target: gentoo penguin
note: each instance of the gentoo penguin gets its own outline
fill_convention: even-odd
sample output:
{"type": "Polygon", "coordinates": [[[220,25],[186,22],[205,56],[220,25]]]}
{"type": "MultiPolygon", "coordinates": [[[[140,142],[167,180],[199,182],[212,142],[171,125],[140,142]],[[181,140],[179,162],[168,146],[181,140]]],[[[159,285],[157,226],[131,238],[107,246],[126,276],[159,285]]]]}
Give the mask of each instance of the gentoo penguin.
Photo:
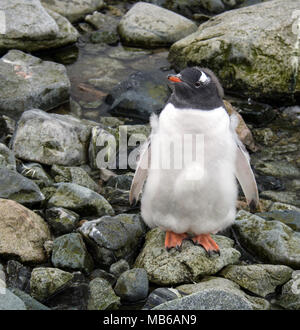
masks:
{"type": "Polygon", "coordinates": [[[166,105],[159,116],[153,114],[150,120],[152,129],[150,137],[141,148],[140,156],[131,188],[129,200],[131,204],[137,201],[146,181],[141,201],[141,214],[144,220],[150,228],[158,227],[166,232],[165,245],[166,249],[180,248],[184,239],[191,239],[195,244],[200,245],[210,254],[213,252],[220,253],[218,245],[209,234],[219,232],[234,222],[236,211],[237,189],[236,177],[239,181],[251,209],[259,204],[256,182],[250,166],[248,154],[244,146],[235,133],[236,124],[236,118],[231,118],[226,111],[223,101],[223,90],[216,76],[208,68],[188,67],[178,74],[167,76],[173,86],[173,92],[166,105]],[[191,155],[187,157],[178,156],[186,151],[191,155]],[[161,159],[168,158],[172,160],[164,163],[161,159]],[[175,154],[180,163],[175,164],[175,154]]]}

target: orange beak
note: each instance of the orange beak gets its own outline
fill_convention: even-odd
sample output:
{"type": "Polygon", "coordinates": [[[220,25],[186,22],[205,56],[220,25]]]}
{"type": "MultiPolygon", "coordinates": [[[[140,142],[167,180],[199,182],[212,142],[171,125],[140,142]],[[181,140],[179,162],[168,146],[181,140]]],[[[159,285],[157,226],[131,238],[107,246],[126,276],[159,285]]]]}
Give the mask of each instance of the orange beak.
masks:
{"type": "Polygon", "coordinates": [[[182,82],[182,80],[177,76],[179,75],[168,75],[168,77],[167,77],[170,81],[175,82],[182,82]]]}

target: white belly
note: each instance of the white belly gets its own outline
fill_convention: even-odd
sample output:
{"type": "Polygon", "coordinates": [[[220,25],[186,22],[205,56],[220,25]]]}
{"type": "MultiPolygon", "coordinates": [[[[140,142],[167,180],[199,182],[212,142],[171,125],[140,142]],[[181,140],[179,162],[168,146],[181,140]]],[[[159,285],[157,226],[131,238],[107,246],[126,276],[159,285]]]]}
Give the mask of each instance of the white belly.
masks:
{"type": "Polygon", "coordinates": [[[178,233],[188,232],[194,234],[213,233],[223,229],[232,223],[235,217],[235,206],[237,195],[237,188],[235,176],[235,143],[229,127],[229,118],[223,107],[210,111],[188,110],[177,110],[169,103],[159,117],[158,127],[151,140],[151,165],[146,183],[141,206],[142,216],[145,222],[151,227],[157,227],[178,233]],[[168,163],[169,141],[175,141],[175,149],[171,150],[170,155],[176,154],[177,158],[168,163]],[[184,146],[183,150],[190,148],[193,154],[187,157],[182,150],[182,145],[184,146]],[[192,136],[194,144],[188,143],[192,136]],[[185,161],[180,167],[180,159],[185,161]],[[187,144],[184,143],[184,134],[186,138],[187,144]]]}

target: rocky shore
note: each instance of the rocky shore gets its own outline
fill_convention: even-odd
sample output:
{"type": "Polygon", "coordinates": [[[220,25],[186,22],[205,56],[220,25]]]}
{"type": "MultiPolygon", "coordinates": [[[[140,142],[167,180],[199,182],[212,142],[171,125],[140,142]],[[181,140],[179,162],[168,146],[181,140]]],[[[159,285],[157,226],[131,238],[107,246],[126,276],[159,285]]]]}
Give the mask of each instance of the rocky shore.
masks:
{"type": "Polygon", "coordinates": [[[300,106],[300,63],[299,0],[253,1],[249,0],[161,1],[59,0],[2,0],[0,4],[0,18],[5,17],[6,25],[0,24],[0,310],[112,310],[121,309],[166,310],[245,310],[300,309],[300,106]],[[119,147],[124,136],[132,143],[124,153],[130,154],[136,144],[130,136],[146,137],[150,134],[149,115],[161,110],[171,93],[166,75],[191,65],[207,66],[216,73],[225,89],[225,104],[229,113],[236,112],[239,119],[237,132],[249,151],[260,194],[260,209],[251,214],[241,193],[237,202],[238,212],[233,226],[213,236],[220,247],[220,255],[208,256],[203,248],[185,240],[181,252],[174,249],[167,252],[164,247],[164,232],[146,227],[140,214],[139,205],[131,207],[128,200],[134,168],[122,166],[122,151],[119,147]],[[107,160],[116,151],[116,169],[104,170],[107,160]]]}

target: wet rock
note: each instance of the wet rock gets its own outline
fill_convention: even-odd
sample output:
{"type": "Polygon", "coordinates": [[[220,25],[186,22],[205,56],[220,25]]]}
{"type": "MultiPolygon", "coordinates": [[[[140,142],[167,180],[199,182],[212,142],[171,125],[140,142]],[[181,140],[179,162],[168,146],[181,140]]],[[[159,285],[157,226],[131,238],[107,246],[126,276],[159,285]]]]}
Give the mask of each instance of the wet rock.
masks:
{"type": "Polygon", "coordinates": [[[73,183],[59,183],[56,191],[48,201],[48,207],[61,207],[69,209],[83,216],[95,215],[96,216],[109,215],[113,215],[114,211],[111,206],[105,198],[101,195],[87,188],[78,185],[73,183]]]}
{"type": "Polygon", "coordinates": [[[0,168],[4,167],[11,170],[16,170],[16,160],[13,152],[4,144],[0,143],[0,168]]]}
{"type": "Polygon", "coordinates": [[[119,213],[124,213],[131,208],[130,204],[129,203],[129,191],[116,188],[113,188],[108,186],[104,188],[103,193],[104,196],[107,200],[113,207],[116,212],[119,213]]]}
{"type": "Polygon", "coordinates": [[[160,7],[142,2],[138,2],[123,16],[119,24],[118,29],[121,39],[124,44],[146,48],[168,46],[175,42],[196,31],[197,27],[193,22],[188,19],[173,12],[160,7]]]}
{"type": "Polygon", "coordinates": [[[0,189],[0,198],[4,198],[13,200],[21,204],[25,205],[30,206],[38,204],[43,201],[44,201],[45,197],[44,196],[37,185],[33,181],[28,179],[24,177],[20,174],[14,171],[10,170],[6,168],[0,168],[0,180],[1,184],[0,189]]]}
{"type": "Polygon", "coordinates": [[[292,0],[286,1],[283,9],[281,0],[275,0],[223,13],[212,18],[200,26],[198,31],[173,44],[170,50],[169,60],[179,70],[189,65],[200,65],[208,67],[214,71],[220,79],[225,89],[235,93],[256,99],[278,101],[293,100],[294,96],[299,94],[300,85],[296,82],[299,74],[295,52],[297,45],[298,33],[293,33],[295,21],[292,14],[298,9],[298,4],[292,0]],[[281,67],[278,63],[284,63],[281,67]]]}
{"type": "Polygon", "coordinates": [[[278,221],[265,220],[259,216],[243,211],[239,211],[236,218],[233,228],[239,240],[243,247],[253,254],[266,262],[274,264],[282,264],[298,269],[300,266],[300,233],[294,231],[286,225],[278,221]]]}
{"type": "Polygon", "coordinates": [[[73,276],[72,274],[61,270],[57,268],[46,268],[41,267],[33,269],[30,282],[31,296],[39,301],[43,301],[47,298],[52,295],[66,285],[72,280],[73,276]]]}
{"type": "Polygon", "coordinates": [[[0,6],[0,10],[5,13],[6,19],[6,33],[1,35],[0,36],[0,49],[19,49],[27,51],[35,51],[43,49],[54,48],[62,46],[67,44],[76,42],[79,35],[75,28],[71,25],[69,21],[62,16],[50,10],[45,9],[38,0],[3,0],[0,6]]]}
{"type": "Polygon", "coordinates": [[[116,45],[119,41],[119,36],[117,32],[115,31],[107,31],[103,30],[105,31],[96,31],[91,33],[90,37],[90,41],[95,44],[102,43],[110,45],[116,45]]]}
{"type": "Polygon", "coordinates": [[[147,121],[152,113],[161,111],[165,105],[171,93],[168,87],[165,74],[160,72],[148,73],[139,71],[130,75],[129,78],[123,81],[115,87],[107,97],[106,101],[110,106],[110,113],[116,116],[123,116],[131,118],[135,118],[147,121]]]}
{"type": "Polygon", "coordinates": [[[300,310],[300,275],[299,271],[295,271],[292,275],[292,279],[288,282],[282,287],[282,291],[277,302],[279,305],[287,309],[300,310]]]}
{"type": "Polygon", "coordinates": [[[83,168],[79,167],[67,167],[59,165],[53,165],[51,169],[51,174],[56,182],[70,182],[87,188],[97,192],[99,189],[98,185],[95,182],[83,168]]]}
{"type": "Polygon", "coordinates": [[[130,269],[130,267],[127,261],[123,259],[122,259],[118,261],[117,262],[112,264],[109,269],[109,272],[115,276],[117,279],[121,274],[130,269]]]}
{"type": "Polygon", "coordinates": [[[79,221],[79,215],[72,211],[62,208],[56,207],[52,207],[54,208],[47,209],[45,213],[45,218],[51,227],[53,231],[56,235],[61,235],[65,234],[70,233],[76,229],[79,221]]]}
{"type": "Polygon", "coordinates": [[[39,216],[30,210],[14,201],[10,200],[0,199],[0,212],[1,216],[0,227],[0,239],[1,243],[0,248],[0,257],[13,257],[18,258],[21,262],[40,263],[45,262],[47,259],[44,250],[43,245],[46,240],[50,240],[51,238],[49,229],[45,221],[39,216]]]}
{"type": "Polygon", "coordinates": [[[116,295],[109,282],[101,278],[96,278],[91,281],[89,285],[90,291],[90,296],[88,304],[88,310],[103,310],[110,309],[108,310],[118,309],[118,308],[120,304],[120,298],[116,296],[116,295]]]}
{"type": "Polygon", "coordinates": [[[86,222],[78,229],[83,235],[89,244],[91,249],[93,250],[93,255],[96,262],[101,266],[108,267],[113,263],[121,259],[125,259],[127,262],[132,263],[136,256],[146,230],[145,226],[140,216],[132,214],[120,214],[114,217],[105,216],[99,219],[86,222]]]}
{"type": "Polygon", "coordinates": [[[0,74],[6,77],[5,81],[1,79],[0,88],[0,113],[7,114],[17,120],[23,112],[30,109],[37,108],[44,110],[49,110],[54,108],[63,103],[67,102],[69,98],[70,82],[65,67],[60,64],[48,61],[43,61],[38,58],[18,50],[12,50],[0,59],[0,74]]]}
{"type": "Polygon", "coordinates": [[[22,174],[24,176],[34,181],[40,188],[50,186],[54,183],[52,179],[49,175],[43,168],[40,164],[36,163],[27,163],[25,164],[20,164],[18,167],[18,172],[22,174]]]}
{"type": "Polygon", "coordinates": [[[27,293],[30,293],[30,285],[31,269],[28,267],[23,265],[17,261],[13,260],[9,260],[7,263],[6,271],[7,275],[7,287],[9,288],[13,288],[21,290],[27,293]]]}
{"type": "Polygon", "coordinates": [[[257,215],[267,220],[276,220],[281,222],[287,225],[294,230],[300,232],[300,210],[295,207],[295,209],[293,210],[271,210],[268,212],[258,213],[257,215]]]}
{"type": "Polygon", "coordinates": [[[27,310],[49,310],[51,309],[47,307],[39,302],[28,294],[19,289],[15,288],[14,288],[10,290],[14,295],[18,297],[23,301],[25,305],[27,310]]]}
{"type": "Polygon", "coordinates": [[[42,5],[46,8],[48,8],[66,17],[72,23],[84,18],[88,14],[101,9],[105,6],[104,0],[46,0],[41,0],[42,5]]]}
{"type": "Polygon", "coordinates": [[[215,255],[209,257],[204,249],[200,246],[196,246],[191,242],[186,240],[183,243],[181,252],[172,249],[169,253],[165,250],[164,243],[165,233],[159,229],[155,228],[146,234],[146,242],[142,251],[137,258],[135,262],[135,267],[144,268],[147,272],[150,281],[159,285],[171,285],[183,283],[188,283],[192,281],[198,281],[202,276],[215,274],[225,266],[229,264],[234,264],[238,262],[240,255],[238,251],[233,248],[234,242],[229,238],[218,235],[213,236],[220,248],[221,256],[215,255]]]}
{"type": "Polygon", "coordinates": [[[238,284],[243,288],[248,290],[262,297],[265,297],[269,294],[275,292],[276,287],[285,283],[291,278],[293,270],[289,267],[282,265],[255,264],[251,265],[230,265],[223,269],[221,275],[230,280],[238,284]]]}
{"type": "Polygon", "coordinates": [[[161,287],[163,288],[158,288],[152,291],[149,295],[145,304],[142,309],[144,310],[148,310],[152,309],[156,306],[160,305],[168,301],[180,298],[186,294],[181,295],[178,290],[171,288],[167,288],[161,287]]]}
{"type": "Polygon", "coordinates": [[[96,278],[101,278],[107,281],[113,286],[115,285],[117,279],[116,278],[113,274],[109,273],[102,269],[95,269],[90,275],[90,279],[92,280],[96,278]]]}
{"type": "Polygon", "coordinates": [[[91,127],[82,123],[79,119],[68,115],[48,114],[43,111],[35,109],[24,112],[18,123],[18,127],[12,142],[12,147],[15,153],[16,157],[49,165],[54,164],[68,166],[74,166],[86,163],[87,159],[86,152],[89,140],[91,127]]]}
{"type": "Polygon", "coordinates": [[[93,260],[87,250],[83,240],[79,233],[73,233],[69,234],[66,234],[55,239],[53,243],[53,249],[52,256],[51,260],[54,266],[57,267],[68,270],[77,270],[82,271],[86,273],[90,273],[92,271],[94,264],[93,260]]]}
{"type": "Polygon", "coordinates": [[[139,268],[135,268],[126,271],[122,273],[118,279],[114,289],[116,293],[121,299],[126,301],[133,302],[145,299],[147,297],[149,288],[149,283],[146,270],[145,269],[139,268]]]}
{"type": "Polygon", "coordinates": [[[109,14],[104,14],[98,11],[95,11],[94,13],[85,17],[85,21],[87,22],[95,28],[96,30],[105,29],[107,25],[112,25],[116,28],[118,20],[116,17],[108,15],[109,14]]]}
{"type": "Polygon", "coordinates": [[[9,290],[7,289],[5,289],[5,293],[1,294],[0,295],[0,310],[25,310],[27,309],[23,301],[9,290]]]}

